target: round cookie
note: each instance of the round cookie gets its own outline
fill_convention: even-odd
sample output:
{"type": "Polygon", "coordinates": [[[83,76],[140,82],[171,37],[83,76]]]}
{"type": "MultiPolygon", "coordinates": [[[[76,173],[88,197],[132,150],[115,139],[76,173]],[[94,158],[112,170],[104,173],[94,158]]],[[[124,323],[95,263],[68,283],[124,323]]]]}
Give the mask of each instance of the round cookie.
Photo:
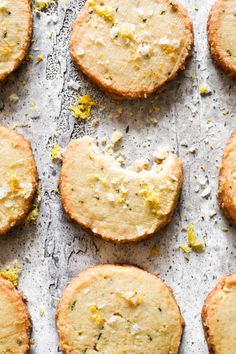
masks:
{"type": "Polygon", "coordinates": [[[181,162],[175,154],[168,154],[161,164],[154,164],[150,170],[144,170],[137,172],[129,168],[122,168],[115,158],[107,153],[102,153],[97,146],[93,138],[86,136],[77,140],[72,140],[69,144],[64,157],[60,180],[60,186],[62,203],[67,214],[72,220],[104,239],[119,243],[139,241],[148,237],[162,228],[170,222],[180,194],[183,179],[181,162]]]}
{"type": "Polygon", "coordinates": [[[0,353],[5,353],[24,354],[28,352],[30,345],[31,323],[31,319],[27,308],[23,298],[21,294],[17,290],[9,280],[7,280],[0,276],[0,353]]]}
{"type": "Polygon", "coordinates": [[[152,93],[169,80],[175,77],[178,71],[185,68],[187,60],[191,53],[193,45],[193,34],[192,23],[185,9],[174,1],[164,0],[152,0],[142,3],[138,0],[122,0],[118,2],[114,0],[88,0],[73,25],[70,44],[70,50],[73,61],[80,69],[102,89],[116,99],[131,99],[142,98],[152,93]]]}
{"type": "Polygon", "coordinates": [[[0,235],[4,234],[17,224],[24,220],[30,209],[32,200],[35,194],[37,187],[37,171],[33,154],[30,142],[21,135],[12,130],[4,127],[0,127],[0,209],[0,235]]]}
{"type": "Polygon", "coordinates": [[[208,38],[210,50],[213,58],[216,63],[227,73],[232,76],[236,77],[236,13],[236,0],[217,0],[211,10],[208,20],[208,24],[207,28],[208,32],[208,38]]]}
{"type": "Polygon", "coordinates": [[[162,282],[159,278],[136,267],[131,266],[101,265],[85,270],[71,281],[65,290],[60,301],[57,312],[57,327],[60,339],[60,346],[64,353],[97,353],[112,354],[122,353],[137,354],[149,353],[156,354],[177,354],[179,350],[184,324],[180,311],[173,296],[172,290],[162,282]]]}
{"type": "Polygon", "coordinates": [[[202,312],[202,320],[205,332],[206,339],[208,343],[210,353],[215,354],[236,354],[236,274],[229,275],[222,278],[216,288],[210,293],[205,302],[202,312]]]}
{"type": "Polygon", "coordinates": [[[222,162],[220,168],[219,177],[218,198],[220,207],[225,215],[234,226],[236,226],[236,181],[235,177],[236,171],[236,130],[234,130],[229,139],[224,151],[222,162]]]}
{"type": "Polygon", "coordinates": [[[18,68],[24,60],[28,52],[32,34],[32,19],[31,0],[19,0],[15,1],[11,0],[2,0],[0,3],[0,80],[4,80],[10,73],[18,68]]]}

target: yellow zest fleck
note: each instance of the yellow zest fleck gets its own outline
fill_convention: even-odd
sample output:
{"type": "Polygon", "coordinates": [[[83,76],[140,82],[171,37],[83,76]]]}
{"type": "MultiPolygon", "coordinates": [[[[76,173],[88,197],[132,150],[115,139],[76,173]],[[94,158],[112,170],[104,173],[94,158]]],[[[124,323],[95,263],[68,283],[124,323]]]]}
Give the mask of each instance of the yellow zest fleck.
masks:
{"type": "Polygon", "coordinates": [[[105,321],[106,320],[102,319],[101,314],[100,316],[99,311],[97,305],[93,304],[95,305],[93,305],[90,307],[90,311],[92,314],[91,318],[99,325],[103,325],[105,321]]]}
{"type": "Polygon", "coordinates": [[[94,12],[100,16],[106,21],[108,22],[112,22],[114,21],[114,17],[113,8],[111,6],[97,5],[96,6],[96,2],[93,0],[92,0],[89,2],[89,6],[93,8],[94,12]]]}
{"type": "Polygon", "coordinates": [[[95,103],[90,95],[85,95],[83,96],[79,96],[77,100],[77,106],[72,106],[69,108],[74,114],[75,119],[84,120],[90,119],[91,115],[91,111],[92,107],[96,106],[96,103],[95,103]]]}
{"type": "Polygon", "coordinates": [[[188,227],[188,243],[192,250],[196,252],[204,252],[205,249],[204,244],[205,243],[196,241],[196,236],[194,231],[193,224],[192,222],[189,222],[188,227]]]}
{"type": "Polygon", "coordinates": [[[19,278],[21,273],[21,269],[19,266],[17,261],[15,261],[13,265],[10,265],[3,269],[0,269],[0,275],[4,278],[9,280],[14,284],[12,285],[17,286],[19,282],[19,278]]]}
{"type": "Polygon", "coordinates": [[[61,159],[62,151],[61,147],[57,144],[55,143],[52,145],[51,156],[52,161],[56,159],[61,159]]]}
{"type": "Polygon", "coordinates": [[[124,203],[126,199],[123,197],[121,197],[117,199],[117,201],[119,204],[123,204],[124,203]]]}
{"type": "Polygon", "coordinates": [[[41,186],[38,186],[37,191],[37,193],[33,209],[30,212],[26,218],[25,222],[28,223],[33,222],[34,224],[36,220],[39,214],[39,213],[41,198],[42,191],[41,186]]]}
{"type": "Polygon", "coordinates": [[[191,248],[187,245],[180,245],[179,247],[182,251],[186,253],[190,253],[191,252],[191,248]]]}
{"type": "Polygon", "coordinates": [[[41,308],[39,314],[40,312],[40,317],[44,317],[45,313],[46,312],[42,309],[41,308]]]}
{"type": "Polygon", "coordinates": [[[182,230],[185,231],[187,231],[188,235],[188,245],[180,245],[179,248],[185,253],[190,253],[191,251],[191,250],[195,252],[200,253],[205,251],[205,246],[203,241],[197,241],[192,222],[189,222],[187,230],[183,228],[182,230]]]}
{"type": "Polygon", "coordinates": [[[36,60],[36,64],[37,64],[43,61],[44,58],[43,55],[38,55],[36,60]]]}
{"type": "Polygon", "coordinates": [[[10,184],[10,188],[12,193],[15,193],[19,191],[20,187],[19,182],[15,174],[16,173],[12,173],[11,171],[10,184]]]}
{"type": "Polygon", "coordinates": [[[161,49],[167,54],[170,54],[170,58],[173,60],[172,56],[173,55],[171,54],[176,52],[178,48],[175,47],[169,44],[160,44],[161,49]]]}
{"type": "Polygon", "coordinates": [[[199,91],[202,96],[209,94],[209,89],[208,89],[206,84],[204,84],[200,87],[199,91]]]}
{"type": "Polygon", "coordinates": [[[135,43],[136,43],[136,40],[132,31],[128,29],[120,29],[119,31],[119,35],[120,35],[122,39],[127,39],[135,43]]]}
{"type": "Polygon", "coordinates": [[[145,183],[144,183],[142,188],[139,193],[140,196],[144,197],[149,206],[151,207],[153,215],[154,214],[159,215],[160,211],[160,205],[159,196],[157,192],[156,193],[152,185],[145,183]]]}
{"type": "Polygon", "coordinates": [[[35,1],[35,9],[38,11],[42,11],[47,10],[49,6],[51,1],[35,1]]]}
{"type": "Polygon", "coordinates": [[[38,109],[37,105],[35,103],[31,103],[31,109],[36,110],[38,109]]]}
{"type": "Polygon", "coordinates": [[[222,232],[228,232],[229,231],[227,227],[222,226],[221,229],[222,232]]]}

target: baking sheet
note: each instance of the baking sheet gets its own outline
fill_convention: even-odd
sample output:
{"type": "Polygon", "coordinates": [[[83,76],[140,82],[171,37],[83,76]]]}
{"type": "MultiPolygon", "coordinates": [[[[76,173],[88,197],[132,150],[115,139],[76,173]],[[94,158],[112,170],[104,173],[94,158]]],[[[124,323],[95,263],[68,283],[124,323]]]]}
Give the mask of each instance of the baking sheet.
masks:
{"type": "Polygon", "coordinates": [[[228,135],[235,126],[236,104],[236,83],[225,76],[211,61],[206,40],[206,20],[212,1],[190,0],[181,1],[188,9],[194,23],[195,35],[194,54],[187,69],[165,87],[162,91],[148,99],[132,102],[116,102],[105,96],[84,77],[72,64],[68,50],[68,39],[72,22],[84,1],[66,0],[51,6],[46,12],[34,17],[34,40],[31,49],[34,59],[9,78],[8,82],[0,88],[0,123],[9,127],[22,125],[16,129],[32,141],[37,162],[42,192],[41,210],[36,225],[31,224],[19,227],[0,239],[0,260],[3,265],[17,259],[22,267],[22,274],[19,287],[27,295],[34,326],[33,335],[35,342],[30,353],[58,353],[58,342],[54,321],[55,309],[62,290],[68,281],[88,266],[103,263],[133,263],[160,276],[172,287],[186,322],[186,327],[181,350],[182,354],[208,353],[201,325],[200,314],[204,298],[223,274],[234,272],[236,251],[235,230],[230,227],[220,213],[216,201],[218,167],[228,135]],[[147,241],[134,245],[117,246],[89,236],[77,226],[68,221],[62,209],[59,196],[53,192],[57,185],[60,168],[60,163],[52,163],[50,156],[51,144],[56,141],[64,148],[72,138],[89,134],[95,137],[111,136],[114,128],[124,132],[123,147],[129,165],[135,158],[150,156],[158,146],[168,146],[180,156],[184,163],[184,185],[180,203],[171,224],[160,233],[147,241]],[[84,123],[75,121],[69,109],[79,94],[91,94],[98,105],[93,111],[91,122],[84,123]],[[190,221],[194,221],[195,230],[199,239],[205,238],[206,250],[203,254],[191,253],[187,262],[178,245],[186,242],[186,233],[182,230],[190,221]],[[199,89],[205,82],[213,93],[205,98],[200,96],[199,89]],[[157,255],[151,257],[150,252],[154,245],[161,249],[157,255]],[[8,97],[15,93],[19,98],[18,102],[10,103],[8,97]],[[201,197],[207,186],[212,190],[207,198],[201,197]],[[94,118],[100,118],[100,124],[97,128],[91,124],[94,118]],[[35,65],[36,57],[42,54],[44,61],[35,65]],[[150,118],[157,118],[157,124],[153,125],[150,118]],[[45,310],[45,316],[40,317],[40,310],[45,310]],[[229,232],[223,232],[222,227],[227,227],[229,232]],[[157,104],[161,112],[154,111],[157,104]]]}

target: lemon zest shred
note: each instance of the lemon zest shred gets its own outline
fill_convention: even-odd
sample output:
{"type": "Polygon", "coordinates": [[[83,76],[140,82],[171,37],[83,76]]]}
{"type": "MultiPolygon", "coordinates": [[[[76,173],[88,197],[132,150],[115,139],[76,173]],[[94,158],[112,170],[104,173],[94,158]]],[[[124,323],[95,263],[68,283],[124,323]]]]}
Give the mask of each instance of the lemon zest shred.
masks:
{"type": "Polygon", "coordinates": [[[187,245],[180,245],[179,247],[182,251],[186,253],[190,253],[191,252],[191,248],[187,245]]]}
{"type": "Polygon", "coordinates": [[[36,64],[38,64],[43,61],[44,58],[42,54],[38,55],[36,60],[36,64]]]}
{"type": "Polygon", "coordinates": [[[60,146],[56,143],[53,143],[51,153],[51,157],[52,161],[56,159],[61,159],[62,150],[60,146]]]}
{"type": "Polygon", "coordinates": [[[37,193],[33,209],[30,212],[26,218],[25,222],[28,223],[33,222],[34,224],[39,214],[40,204],[42,196],[41,197],[42,191],[42,190],[41,186],[38,186],[37,191],[37,193]]]}
{"type": "Polygon", "coordinates": [[[102,319],[101,315],[99,314],[99,310],[96,304],[94,304],[90,307],[90,311],[92,315],[91,316],[92,319],[96,321],[95,322],[99,325],[103,325],[105,321],[106,320],[102,319]]]}
{"type": "Polygon", "coordinates": [[[77,106],[72,106],[69,108],[73,113],[75,118],[79,120],[86,120],[90,119],[91,115],[91,111],[92,107],[96,106],[96,104],[90,95],[85,95],[83,96],[79,96],[77,100],[77,106]]]}
{"type": "Polygon", "coordinates": [[[199,91],[200,95],[204,96],[205,95],[209,94],[209,90],[206,84],[204,84],[200,87],[199,91]]]}
{"type": "Polygon", "coordinates": [[[12,193],[15,193],[19,191],[20,187],[19,182],[17,178],[15,173],[11,172],[10,181],[10,188],[12,193]]]}
{"type": "Polygon", "coordinates": [[[98,5],[97,6],[96,1],[92,0],[89,2],[89,6],[91,6],[96,14],[103,18],[104,20],[108,22],[112,22],[113,24],[114,18],[113,8],[110,6],[98,5]]]}
{"type": "Polygon", "coordinates": [[[37,110],[38,109],[38,105],[37,107],[36,103],[32,102],[31,105],[31,109],[33,110],[37,110]]]}
{"type": "Polygon", "coordinates": [[[202,241],[198,241],[196,240],[196,236],[194,231],[193,222],[189,222],[188,227],[187,234],[188,232],[188,243],[192,250],[196,252],[204,252],[205,249],[204,244],[202,241]]]}
{"type": "Polygon", "coordinates": [[[121,29],[119,30],[119,34],[122,38],[123,39],[128,39],[133,42],[136,43],[136,40],[132,31],[128,29],[121,29]]]}
{"type": "Polygon", "coordinates": [[[160,211],[160,203],[158,194],[150,184],[144,183],[141,190],[140,189],[139,195],[140,195],[145,198],[146,202],[148,203],[152,210],[152,213],[158,215],[159,215],[160,211]]]}
{"type": "Polygon", "coordinates": [[[13,265],[8,265],[8,266],[4,268],[0,268],[0,276],[1,276],[6,279],[10,280],[13,284],[15,286],[17,286],[18,285],[21,272],[21,268],[19,266],[17,260],[16,262],[15,260],[13,265]]]}
{"type": "Polygon", "coordinates": [[[199,253],[201,253],[205,251],[205,246],[203,241],[200,241],[196,240],[196,236],[193,225],[193,222],[189,222],[188,227],[187,229],[183,228],[182,230],[187,231],[188,241],[188,245],[180,245],[179,248],[185,253],[189,253],[192,251],[199,253]]]}
{"type": "Polygon", "coordinates": [[[35,1],[35,7],[36,11],[42,11],[47,10],[51,2],[50,0],[46,1],[35,1]]]}

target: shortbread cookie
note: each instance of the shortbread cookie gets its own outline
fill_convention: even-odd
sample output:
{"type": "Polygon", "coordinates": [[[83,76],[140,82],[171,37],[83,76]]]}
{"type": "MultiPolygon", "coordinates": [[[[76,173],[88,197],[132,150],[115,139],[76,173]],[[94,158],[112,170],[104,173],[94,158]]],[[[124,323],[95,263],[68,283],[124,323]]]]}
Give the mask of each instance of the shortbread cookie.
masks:
{"type": "Polygon", "coordinates": [[[222,161],[220,168],[219,177],[219,190],[218,194],[219,204],[222,210],[226,216],[233,225],[236,226],[236,181],[235,177],[236,171],[236,130],[234,130],[230,137],[225,149],[222,161]]]}
{"type": "Polygon", "coordinates": [[[32,21],[31,0],[1,0],[0,3],[0,80],[4,79],[13,71],[17,69],[24,60],[28,52],[32,34],[32,21]]]}
{"type": "Polygon", "coordinates": [[[209,295],[205,302],[202,313],[202,319],[206,337],[208,344],[210,353],[215,354],[236,354],[236,274],[223,277],[217,286],[209,295]]]}
{"type": "Polygon", "coordinates": [[[91,353],[115,354],[119,353],[140,354],[177,354],[179,349],[184,325],[184,321],[174,297],[171,289],[162,282],[159,278],[136,267],[131,266],[101,265],[89,269],[81,273],[71,281],[65,290],[59,304],[57,314],[57,327],[60,339],[60,346],[64,353],[91,353]]]}
{"type": "Polygon", "coordinates": [[[155,91],[167,81],[175,77],[178,71],[185,68],[187,59],[191,53],[193,45],[193,34],[192,23],[185,9],[174,1],[164,0],[152,0],[141,2],[137,0],[122,0],[118,2],[114,0],[88,0],[74,23],[71,36],[70,47],[71,56],[75,64],[102,89],[116,98],[125,99],[143,98],[155,91]]]}
{"type": "Polygon", "coordinates": [[[232,76],[236,77],[236,30],[235,32],[236,24],[236,0],[217,0],[213,6],[209,16],[208,23],[208,35],[209,45],[213,59],[222,69],[232,76]]]}
{"type": "Polygon", "coordinates": [[[24,354],[28,352],[30,345],[31,323],[31,319],[25,303],[21,295],[9,280],[7,280],[0,276],[0,352],[5,354],[9,353],[16,354],[24,354]]]}
{"type": "Polygon", "coordinates": [[[4,127],[0,127],[0,235],[5,233],[18,224],[25,218],[30,209],[31,203],[37,187],[37,172],[34,158],[30,142],[21,135],[4,127]]]}
{"type": "Polygon", "coordinates": [[[147,237],[164,227],[170,221],[178,200],[182,184],[182,163],[175,154],[168,154],[161,164],[153,164],[152,169],[138,172],[128,169],[122,168],[115,158],[107,153],[103,154],[96,145],[96,141],[90,137],[86,136],[80,139],[71,141],[67,149],[64,159],[61,173],[60,184],[62,202],[68,216],[83,227],[89,229],[102,238],[116,242],[138,241],[147,237]]]}

